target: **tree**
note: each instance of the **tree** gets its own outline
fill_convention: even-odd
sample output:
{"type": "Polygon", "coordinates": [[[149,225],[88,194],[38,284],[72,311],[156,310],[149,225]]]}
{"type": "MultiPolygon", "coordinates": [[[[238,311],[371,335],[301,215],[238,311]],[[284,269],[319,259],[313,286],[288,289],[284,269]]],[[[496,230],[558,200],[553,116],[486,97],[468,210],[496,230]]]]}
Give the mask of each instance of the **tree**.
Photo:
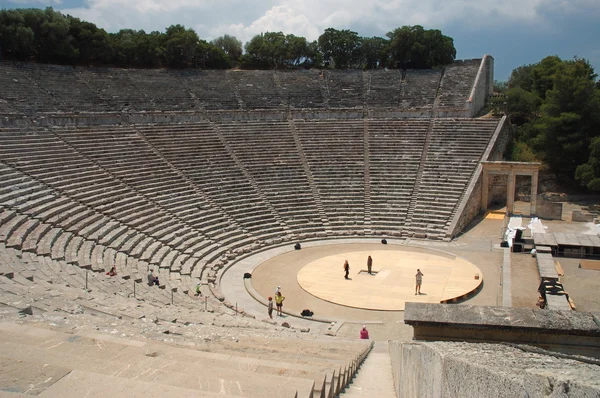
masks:
{"type": "Polygon", "coordinates": [[[366,37],[361,39],[361,51],[363,67],[367,69],[376,69],[385,66],[385,62],[388,57],[387,51],[388,41],[379,37],[366,37]]]}
{"type": "Polygon", "coordinates": [[[153,31],[147,34],[142,30],[138,32],[136,43],[136,58],[138,66],[147,68],[160,67],[163,63],[166,56],[165,54],[166,50],[164,45],[165,39],[165,35],[157,31],[153,31]]]}
{"type": "Polygon", "coordinates": [[[582,185],[593,191],[600,191],[600,137],[594,137],[590,145],[590,155],[587,162],[578,166],[576,170],[575,177],[582,185]]]}
{"type": "Polygon", "coordinates": [[[165,49],[164,56],[167,65],[174,68],[188,68],[193,66],[199,42],[199,38],[195,31],[191,29],[187,29],[182,25],[173,25],[166,29],[164,49],[165,49]]]}
{"type": "Polygon", "coordinates": [[[35,35],[33,31],[26,23],[22,12],[18,10],[0,10],[0,46],[5,57],[13,58],[21,60],[34,57],[36,52],[35,43],[35,35]]]}
{"type": "Polygon", "coordinates": [[[70,34],[73,38],[73,44],[78,50],[78,54],[77,63],[83,64],[92,63],[109,63],[113,55],[113,49],[108,34],[102,29],[98,29],[95,24],[89,23],[73,17],[68,16],[70,34]]]}
{"type": "Polygon", "coordinates": [[[130,29],[123,29],[114,34],[109,34],[109,38],[113,52],[113,62],[118,65],[125,67],[142,66],[139,62],[138,53],[138,37],[139,35],[137,31],[130,29]]]}
{"type": "Polygon", "coordinates": [[[39,62],[48,63],[72,63],[76,61],[80,51],[74,46],[73,39],[70,33],[69,26],[69,21],[63,14],[56,12],[50,7],[44,9],[44,19],[39,26],[38,47],[38,58],[39,62]]]}
{"type": "Polygon", "coordinates": [[[574,177],[589,188],[599,186],[596,182],[592,183],[600,174],[596,164],[600,148],[597,138],[600,134],[600,96],[596,81],[596,76],[590,64],[585,60],[576,58],[571,61],[564,61],[554,55],[545,58],[536,64],[519,67],[513,71],[509,83],[511,87],[507,92],[507,110],[519,133],[518,140],[532,149],[536,157],[542,160],[554,174],[570,178],[574,177]]]}
{"type": "Polygon", "coordinates": [[[298,37],[291,34],[285,35],[281,32],[266,32],[255,36],[245,45],[246,53],[241,62],[243,66],[249,67],[270,68],[280,68],[284,66],[297,66],[301,63],[306,61],[313,56],[310,46],[304,37],[298,37]]]}
{"type": "Polygon", "coordinates": [[[220,49],[228,56],[231,62],[237,63],[239,59],[242,55],[242,42],[235,37],[226,34],[213,40],[211,44],[220,49]]]}
{"type": "Polygon", "coordinates": [[[510,77],[508,81],[508,88],[520,88],[526,91],[532,92],[533,86],[533,69],[536,65],[523,65],[513,70],[510,77]]]}
{"type": "Polygon", "coordinates": [[[225,69],[231,67],[231,62],[228,55],[220,48],[201,39],[197,46],[196,53],[197,63],[196,67],[201,67],[205,69],[225,69]]]}
{"type": "Polygon", "coordinates": [[[512,122],[520,126],[530,121],[539,115],[539,111],[542,101],[536,94],[518,87],[507,89],[506,94],[506,104],[507,102],[506,110],[510,117],[512,122]]]}
{"type": "Polygon", "coordinates": [[[356,32],[348,30],[337,30],[329,27],[318,39],[319,49],[322,54],[324,61],[333,61],[335,68],[340,69],[349,68],[360,65],[360,57],[361,39],[356,32]]]}
{"type": "Polygon", "coordinates": [[[403,69],[424,69],[451,63],[457,57],[452,38],[445,36],[438,30],[426,30],[420,25],[414,26],[403,26],[385,34],[390,40],[389,47],[391,65],[403,69]]]}
{"type": "Polygon", "coordinates": [[[546,100],[541,108],[542,115],[536,122],[539,133],[537,138],[546,145],[545,150],[546,155],[545,160],[555,173],[565,173],[572,176],[581,162],[590,156],[590,146],[594,138],[600,134],[600,108],[599,93],[595,86],[595,75],[591,66],[586,60],[577,59],[573,61],[561,61],[561,64],[552,66],[554,73],[552,81],[552,88],[545,92],[546,100]]]}
{"type": "Polygon", "coordinates": [[[310,52],[309,44],[305,38],[296,36],[292,34],[288,34],[285,38],[286,51],[285,60],[285,64],[289,66],[297,66],[311,58],[313,54],[310,52]]]}

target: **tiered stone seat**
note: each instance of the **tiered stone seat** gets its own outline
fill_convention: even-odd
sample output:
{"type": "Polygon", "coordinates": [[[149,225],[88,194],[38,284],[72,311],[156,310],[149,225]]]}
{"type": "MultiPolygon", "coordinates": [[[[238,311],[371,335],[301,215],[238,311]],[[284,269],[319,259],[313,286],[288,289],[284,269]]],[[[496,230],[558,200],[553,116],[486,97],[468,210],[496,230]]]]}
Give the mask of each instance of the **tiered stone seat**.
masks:
{"type": "Polygon", "coordinates": [[[58,110],[58,103],[44,90],[40,88],[24,73],[15,64],[0,62],[0,87],[3,87],[0,91],[0,99],[13,109],[26,114],[32,114],[40,112],[49,112],[58,110]]]}
{"type": "Polygon", "coordinates": [[[369,164],[371,191],[371,220],[375,231],[399,231],[403,228],[407,213],[411,196],[416,182],[417,173],[428,128],[428,121],[416,120],[399,121],[395,120],[369,120],[369,164]]]}
{"type": "Polygon", "coordinates": [[[192,70],[180,71],[158,70],[132,70],[112,68],[80,68],[4,62],[0,64],[0,81],[5,89],[0,94],[0,113],[9,113],[11,109],[25,113],[69,111],[120,111],[193,110],[197,107],[208,110],[230,110],[332,108],[397,108],[407,110],[431,108],[437,97],[437,108],[463,109],[470,94],[481,60],[458,61],[444,68],[444,75],[442,80],[442,70],[408,70],[404,72],[397,70],[348,71],[332,70],[265,71],[215,70],[192,70]]]}
{"type": "Polygon", "coordinates": [[[283,229],[241,168],[215,130],[208,122],[178,126],[150,127],[140,127],[139,130],[158,151],[192,183],[202,191],[208,203],[226,214],[226,218],[218,223],[209,222],[205,231],[208,236],[210,232],[220,239],[231,239],[231,248],[241,247],[254,239],[270,239],[280,236],[283,229]]]}
{"type": "Polygon", "coordinates": [[[189,71],[181,72],[181,75],[191,91],[201,104],[204,109],[213,110],[233,110],[240,109],[241,105],[241,101],[236,95],[236,91],[235,86],[227,71],[216,71],[189,71]]]}
{"type": "Polygon", "coordinates": [[[79,75],[74,68],[66,66],[35,64],[31,63],[19,64],[19,69],[41,88],[51,96],[57,104],[56,109],[60,111],[90,111],[97,112],[107,110],[107,105],[89,85],[85,81],[80,80],[79,75]]]}
{"type": "Polygon", "coordinates": [[[441,236],[445,233],[456,208],[460,201],[477,165],[486,149],[498,123],[498,120],[479,119],[449,120],[439,119],[434,121],[431,139],[418,192],[416,194],[416,205],[411,222],[411,231],[425,233],[432,237],[436,235],[441,236]]]}
{"type": "Polygon", "coordinates": [[[82,79],[90,85],[102,100],[108,104],[110,110],[120,111],[123,110],[149,110],[154,109],[154,104],[151,98],[148,94],[144,85],[133,80],[132,76],[137,75],[141,72],[112,68],[81,68],[79,71],[82,79]]]}
{"type": "Polygon", "coordinates": [[[378,70],[372,70],[367,73],[364,78],[368,83],[365,97],[366,103],[370,107],[398,108],[402,93],[402,76],[401,71],[394,69],[380,69],[378,70]]]}
{"type": "Polygon", "coordinates": [[[358,70],[349,70],[347,71],[329,71],[325,72],[327,89],[329,97],[328,100],[328,106],[331,108],[351,108],[364,106],[364,95],[363,72],[358,70]]]}
{"type": "MultiPolygon", "coordinates": [[[[186,315],[186,311],[199,309],[199,303],[197,298],[192,297],[188,294],[191,286],[185,286],[179,281],[161,280],[162,289],[147,284],[147,268],[140,264],[140,269],[134,269],[122,262],[117,263],[117,275],[113,277],[107,275],[103,272],[91,272],[71,264],[64,260],[54,259],[48,256],[39,256],[34,253],[21,251],[7,247],[0,242],[0,270],[9,268],[15,275],[31,275],[34,282],[33,286],[45,287],[47,291],[57,290],[63,294],[73,293],[80,297],[82,291],[94,299],[105,301],[109,298],[120,298],[114,303],[118,306],[109,311],[109,303],[104,304],[104,311],[126,315],[128,311],[123,311],[124,306],[136,307],[140,308],[135,299],[142,299],[150,306],[142,310],[149,316],[167,319],[171,316],[182,316],[190,320],[186,315]],[[170,315],[165,313],[165,309],[169,308],[173,302],[178,305],[170,310],[170,315]]],[[[219,306],[217,300],[211,299],[206,303],[207,309],[230,312],[227,308],[219,306]]],[[[107,248],[95,249],[97,261],[107,263],[112,260],[108,258],[102,258],[103,255],[113,256],[102,252],[107,248]]],[[[45,297],[34,297],[42,301],[45,297]]],[[[2,291],[1,278],[0,279],[0,292],[2,291]]]]}
{"type": "MultiPolygon", "coordinates": [[[[113,175],[130,186],[149,200],[153,201],[172,214],[172,218],[176,218],[186,223],[189,227],[173,224],[157,224],[161,231],[152,236],[178,242],[175,247],[183,246],[184,250],[202,241],[208,246],[211,239],[202,233],[206,216],[200,209],[207,206],[205,200],[198,195],[185,179],[152,148],[134,128],[114,127],[110,129],[102,128],[93,128],[63,129],[54,131],[78,151],[96,162],[113,175]],[[182,212],[186,217],[179,217],[182,212]]],[[[140,217],[139,211],[144,204],[142,200],[131,205],[132,215],[126,219],[132,222],[131,216],[140,217]]],[[[149,214],[155,220],[156,214],[149,214]]]]}
{"type": "Polygon", "coordinates": [[[464,108],[469,97],[482,60],[472,60],[458,61],[451,65],[446,67],[440,87],[440,97],[439,106],[443,107],[464,108]]]}
{"type": "Polygon", "coordinates": [[[194,99],[183,81],[180,77],[177,72],[162,69],[158,70],[131,70],[131,78],[139,87],[143,87],[143,91],[152,99],[154,105],[157,109],[168,110],[188,110],[197,107],[194,99]]]}
{"type": "Polygon", "coordinates": [[[436,97],[441,76],[441,70],[407,70],[405,76],[402,86],[402,96],[400,100],[400,107],[408,109],[417,108],[431,107],[436,97]]]}
{"type": "MultiPolygon", "coordinates": [[[[182,264],[193,257],[198,258],[209,253],[217,246],[207,249],[211,244],[210,239],[175,218],[113,177],[48,132],[35,136],[13,131],[2,135],[0,149],[4,160],[15,164],[13,168],[3,165],[3,171],[12,176],[0,190],[0,202],[5,209],[14,212],[13,216],[0,227],[5,230],[4,237],[11,246],[23,248],[60,259],[67,257],[66,248],[72,238],[65,242],[65,231],[72,231],[80,237],[132,255],[147,261],[152,265],[163,267],[175,273],[171,276],[179,280],[182,264]],[[55,170],[62,160],[68,158],[74,167],[55,170]],[[97,189],[104,180],[111,189],[97,189]],[[26,157],[18,151],[24,146],[28,148],[26,157]],[[95,171],[82,177],[80,173],[86,169],[95,171]],[[145,217],[136,211],[145,211],[149,214],[145,217]]],[[[84,255],[68,252],[80,266],[91,266],[90,252],[84,255]]]]}
{"type": "Polygon", "coordinates": [[[273,206],[273,210],[280,216],[287,227],[298,233],[302,232],[313,233],[323,231],[322,221],[296,146],[288,122],[249,122],[247,123],[235,123],[219,124],[218,128],[223,134],[236,156],[264,194],[267,201],[273,206]]]}
{"type": "MultiPolygon", "coordinates": [[[[40,393],[44,396],[63,395],[68,392],[85,391],[87,395],[99,396],[113,390],[116,385],[121,393],[127,385],[131,390],[129,394],[144,392],[153,393],[181,394],[191,396],[215,396],[230,397],[235,396],[262,397],[267,389],[272,397],[292,397],[337,396],[355,372],[367,349],[367,344],[340,342],[325,343],[320,341],[295,339],[293,345],[286,339],[253,339],[249,341],[241,340],[237,345],[237,352],[229,354],[226,348],[212,343],[205,352],[202,347],[166,345],[158,341],[128,339],[82,329],[76,334],[55,328],[51,330],[43,329],[34,324],[4,323],[0,328],[3,344],[3,353],[8,360],[5,369],[12,374],[22,374],[23,378],[18,381],[31,392],[40,393]],[[279,342],[295,347],[294,353],[314,352],[314,364],[303,364],[302,357],[264,358],[258,353],[252,353],[252,345],[263,345],[279,342]],[[337,356],[335,351],[347,351],[344,356],[337,356]],[[143,386],[144,382],[151,383],[153,388],[143,386]],[[239,355],[248,351],[249,357],[239,355]],[[33,383],[42,378],[44,383],[33,383]],[[344,373],[338,373],[341,364],[344,373]],[[47,378],[50,373],[56,376],[47,378]]],[[[6,380],[1,387],[16,391],[22,390],[6,380]]],[[[66,315],[76,322],[76,318],[66,315]]]]}
{"type": "MultiPolygon", "coordinates": [[[[185,295],[175,295],[175,306],[171,306],[171,298],[166,291],[138,284],[135,298],[129,280],[90,272],[50,258],[6,248],[0,242],[0,301],[3,305],[4,322],[0,326],[3,356],[18,365],[16,369],[3,362],[3,371],[19,375],[19,383],[31,393],[31,381],[39,378],[35,363],[50,373],[56,368],[116,376],[115,380],[152,380],[158,392],[163,385],[191,388],[202,393],[231,393],[235,396],[264,396],[265,389],[278,385],[278,396],[337,396],[350,381],[372,345],[364,341],[324,340],[312,335],[300,335],[281,328],[266,327],[262,321],[237,316],[210,300],[207,313],[198,300],[185,295]],[[6,308],[23,309],[29,306],[34,315],[10,325],[6,308]],[[243,331],[234,340],[209,338],[222,332],[216,324],[228,327],[222,331],[231,332],[230,326],[243,325],[243,331]],[[45,322],[44,311],[55,319],[52,330],[36,328],[39,321],[45,322]],[[125,336],[135,336],[145,334],[142,340],[125,340],[125,336]],[[25,373],[18,372],[25,362],[29,364],[25,373]],[[169,341],[169,346],[161,344],[162,338],[169,341]],[[118,337],[114,335],[116,329],[121,332],[118,337]],[[27,326],[28,320],[37,318],[27,326]]],[[[15,379],[4,379],[0,384],[0,388],[16,392],[23,391],[12,383],[15,379]]],[[[64,392],[55,385],[45,394],[64,392]]],[[[72,392],[73,386],[68,384],[65,388],[72,392]]],[[[44,377],[47,383],[52,378],[44,377]]]]}
{"type": "Polygon", "coordinates": [[[364,149],[364,124],[361,120],[345,121],[330,120],[326,121],[295,121],[296,130],[323,205],[324,210],[328,217],[329,223],[333,230],[359,232],[364,226],[365,204],[364,149]]]}
{"type": "Polygon", "coordinates": [[[11,114],[18,113],[16,109],[14,109],[9,105],[7,100],[1,98],[0,96],[0,115],[6,115],[11,114]]]}
{"type": "Polygon", "coordinates": [[[246,71],[239,73],[233,71],[229,73],[229,77],[236,87],[242,101],[244,109],[259,109],[278,108],[284,106],[275,84],[273,71],[265,71],[257,70],[255,71],[246,71]]]}
{"type": "Polygon", "coordinates": [[[320,108],[325,106],[323,92],[325,89],[325,80],[322,72],[309,70],[301,70],[299,71],[287,71],[277,72],[276,77],[279,80],[281,88],[281,94],[283,101],[289,105],[289,107],[298,109],[309,108],[320,108]]]}

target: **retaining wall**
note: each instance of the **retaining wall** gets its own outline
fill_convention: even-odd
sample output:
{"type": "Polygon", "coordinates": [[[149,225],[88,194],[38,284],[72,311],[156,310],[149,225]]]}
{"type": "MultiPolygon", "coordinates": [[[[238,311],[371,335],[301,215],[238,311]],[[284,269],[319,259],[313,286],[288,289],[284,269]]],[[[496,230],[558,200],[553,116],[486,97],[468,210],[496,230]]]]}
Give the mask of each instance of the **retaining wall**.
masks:
{"type": "Polygon", "coordinates": [[[600,366],[569,359],[557,357],[510,346],[498,344],[451,342],[390,342],[389,346],[395,390],[398,398],[445,397],[478,398],[483,397],[595,397],[600,396],[600,366]]]}

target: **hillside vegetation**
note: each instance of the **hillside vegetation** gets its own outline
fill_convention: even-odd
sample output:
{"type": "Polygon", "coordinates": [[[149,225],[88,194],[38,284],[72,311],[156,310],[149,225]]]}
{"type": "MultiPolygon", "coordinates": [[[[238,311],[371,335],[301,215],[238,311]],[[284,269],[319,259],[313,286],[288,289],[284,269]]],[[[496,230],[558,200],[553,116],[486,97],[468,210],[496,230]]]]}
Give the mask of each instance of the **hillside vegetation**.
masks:
{"type": "Polygon", "coordinates": [[[516,128],[516,135],[512,147],[511,159],[519,161],[541,160],[550,172],[556,175],[558,179],[566,182],[574,180],[581,185],[593,190],[600,190],[600,86],[596,81],[597,76],[588,61],[584,59],[563,60],[556,56],[549,56],[537,63],[519,67],[512,72],[506,92],[506,111],[516,128]]]}

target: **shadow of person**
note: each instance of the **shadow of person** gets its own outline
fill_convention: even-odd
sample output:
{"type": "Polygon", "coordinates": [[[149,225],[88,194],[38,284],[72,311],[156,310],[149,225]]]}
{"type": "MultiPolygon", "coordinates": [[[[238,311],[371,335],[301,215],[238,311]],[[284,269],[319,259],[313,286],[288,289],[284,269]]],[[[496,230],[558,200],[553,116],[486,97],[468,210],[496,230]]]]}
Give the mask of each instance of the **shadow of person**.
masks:
{"type": "Polygon", "coordinates": [[[420,292],[419,291],[418,295],[428,295],[426,293],[420,292]]]}

